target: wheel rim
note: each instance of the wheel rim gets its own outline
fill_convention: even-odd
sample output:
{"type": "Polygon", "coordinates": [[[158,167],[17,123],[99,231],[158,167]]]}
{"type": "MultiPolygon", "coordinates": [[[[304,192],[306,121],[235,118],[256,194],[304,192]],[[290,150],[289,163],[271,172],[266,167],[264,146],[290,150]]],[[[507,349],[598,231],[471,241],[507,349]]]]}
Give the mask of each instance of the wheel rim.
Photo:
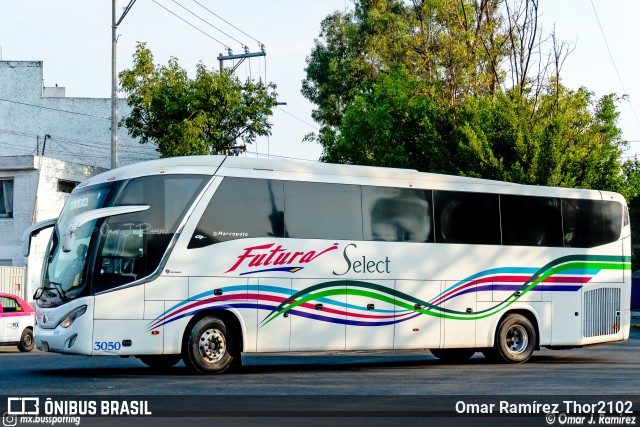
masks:
{"type": "Polygon", "coordinates": [[[22,341],[24,346],[28,348],[29,347],[31,346],[32,342],[32,337],[30,334],[26,334],[23,338],[23,340],[22,341]]]}
{"type": "Polygon", "coordinates": [[[199,342],[199,350],[201,355],[205,362],[210,363],[215,363],[220,361],[226,353],[226,341],[222,332],[217,329],[207,329],[201,336],[199,342]]]}
{"type": "Polygon", "coordinates": [[[527,350],[528,346],[529,339],[528,334],[525,328],[521,325],[515,325],[510,327],[506,334],[506,346],[509,352],[513,354],[519,354],[523,353],[527,350]]]}

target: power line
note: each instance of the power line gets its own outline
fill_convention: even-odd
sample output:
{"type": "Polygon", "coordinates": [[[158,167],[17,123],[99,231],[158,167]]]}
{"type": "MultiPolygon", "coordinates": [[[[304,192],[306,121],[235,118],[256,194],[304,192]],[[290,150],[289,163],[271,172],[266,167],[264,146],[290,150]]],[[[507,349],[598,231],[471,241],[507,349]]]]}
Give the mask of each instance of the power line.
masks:
{"type": "MultiPolygon", "coordinates": [[[[597,22],[607,49],[615,71],[622,88],[625,94],[627,94],[627,92],[619,72],[610,49],[602,26],[596,9],[593,0],[590,0],[597,22]]],[[[632,103],[627,99],[637,123],[640,125],[640,120],[637,115],[632,103]]]]}
{"type": "Polygon", "coordinates": [[[155,0],[152,1],[167,11],[190,26],[223,46],[227,49],[229,49],[229,47],[224,43],[218,40],[203,30],[197,27],[183,18],[178,15],[155,0]]]}
{"type": "Polygon", "coordinates": [[[290,113],[278,106],[275,107],[279,109],[279,110],[290,116],[299,121],[316,130],[318,130],[320,129],[316,126],[307,122],[304,120],[290,113]]]}
{"type": "Polygon", "coordinates": [[[0,101],[26,106],[28,106],[42,109],[55,111],[84,116],[102,119],[109,120],[111,118],[102,117],[94,115],[72,111],[59,109],[55,108],[32,104],[11,100],[0,98],[0,101]]]}
{"type": "Polygon", "coordinates": [[[261,42],[245,32],[227,21],[223,18],[206,7],[196,0],[192,0],[204,9],[218,18],[233,28],[255,41],[260,45],[262,45],[262,43],[261,42]]]}
{"type": "MultiPolygon", "coordinates": [[[[71,138],[69,137],[55,135],[50,139],[59,142],[66,142],[77,145],[91,148],[92,149],[104,149],[109,150],[108,143],[107,141],[95,141],[71,138]]],[[[0,128],[0,133],[4,133],[23,137],[36,138],[41,135],[15,131],[0,128]]],[[[122,150],[127,152],[141,154],[149,154],[151,150],[147,150],[141,147],[129,146],[122,146],[122,150]]]]}
{"type": "Polygon", "coordinates": [[[287,156],[275,155],[266,153],[262,153],[255,151],[248,151],[245,153],[255,155],[259,157],[276,158],[290,160],[295,160],[313,162],[320,162],[317,160],[302,158],[289,157],[287,156]]]}
{"type": "Polygon", "coordinates": [[[181,4],[179,3],[175,0],[170,0],[194,16],[213,28],[223,34],[240,44],[243,48],[246,44],[238,40],[232,36],[228,34],[198,15],[181,4]]]}

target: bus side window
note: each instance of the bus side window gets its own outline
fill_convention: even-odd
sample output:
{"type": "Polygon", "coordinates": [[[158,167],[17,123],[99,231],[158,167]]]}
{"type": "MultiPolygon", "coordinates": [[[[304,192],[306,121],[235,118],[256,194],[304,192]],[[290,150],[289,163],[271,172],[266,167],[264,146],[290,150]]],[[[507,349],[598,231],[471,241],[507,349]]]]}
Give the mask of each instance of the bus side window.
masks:
{"type": "Polygon", "coordinates": [[[136,280],[145,276],[145,255],[146,237],[143,224],[139,223],[110,223],[102,230],[106,235],[99,251],[93,285],[95,291],[104,290],[122,285],[136,280]]]}
{"type": "Polygon", "coordinates": [[[432,191],[401,188],[373,187],[364,186],[362,190],[362,203],[364,234],[364,239],[370,241],[380,241],[433,242],[432,197],[432,191]]]}
{"type": "Polygon", "coordinates": [[[285,222],[288,236],[292,238],[311,239],[347,240],[363,240],[361,187],[357,185],[337,184],[310,182],[285,181],[285,222]]]}
{"type": "Polygon", "coordinates": [[[616,202],[596,200],[572,199],[563,199],[562,205],[564,236],[565,246],[583,248],[594,247],[616,241],[620,236],[622,225],[622,205],[616,202]]]}
{"type": "Polygon", "coordinates": [[[506,195],[500,195],[501,217],[503,244],[508,245],[562,247],[563,243],[561,203],[559,199],[542,197],[506,195]]]}
{"type": "Polygon", "coordinates": [[[105,220],[99,230],[101,240],[97,249],[92,278],[93,291],[98,292],[106,290],[147,277],[157,270],[167,249],[183,218],[206,183],[212,177],[205,175],[146,175],[128,181],[114,206],[149,205],[149,209],[142,211],[110,217],[105,220]]]}
{"type": "Polygon", "coordinates": [[[225,177],[216,191],[199,221],[188,245],[189,249],[199,248],[222,242],[243,238],[266,237],[286,237],[284,221],[284,194],[283,181],[246,178],[225,177]]]}
{"type": "Polygon", "coordinates": [[[617,241],[620,237],[622,229],[623,207],[621,203],[612,201],[603,201],[604,234],[604,238],[606,243],[617,241]]]}
{"type": "Polygon", "coordinates": [[[434,191],[434,204],[436,233],[435,242],[441,243],[479,244],[496,245],[501,245],[499,203],[499,196],[495,194],[489,194],[465,192],[443,191],[434,191]]]}

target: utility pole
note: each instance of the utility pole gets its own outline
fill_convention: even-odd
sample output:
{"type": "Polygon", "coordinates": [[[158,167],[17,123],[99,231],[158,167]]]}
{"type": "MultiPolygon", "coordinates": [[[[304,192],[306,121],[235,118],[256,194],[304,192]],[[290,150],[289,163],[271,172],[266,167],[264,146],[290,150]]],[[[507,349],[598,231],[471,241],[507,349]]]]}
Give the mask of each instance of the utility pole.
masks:
{"type": "Polygon", "coordinates": [[[234,55],[232,50],[228,47],[228,55],[224,57],[221,53],[217,58],[219,61],[219,66],[221,72],[223,69],[223,61],[230,60],[241,59],[233,68],[234,72],[238,67],[245,59],[253,57],[261,57],[266,56],[266,52],[264,44],[260,44],[261,50],[262,51],[258,52],[250,53],[248,47],[244,45],[244,53],[234,55]]]}
{"type": "Polygon", "coordinates": [[[136,1],[137,0],[131,0],[124,10],[122,15],[118,21],[117,17],[116,6],[117,0],[112,0],[112,89],[111,93],[112,103],[111,126],[111,169],[118,167],[118,120],[117,69],[116,63],[117,55],[117,31],[118,27],[136,1]]]}

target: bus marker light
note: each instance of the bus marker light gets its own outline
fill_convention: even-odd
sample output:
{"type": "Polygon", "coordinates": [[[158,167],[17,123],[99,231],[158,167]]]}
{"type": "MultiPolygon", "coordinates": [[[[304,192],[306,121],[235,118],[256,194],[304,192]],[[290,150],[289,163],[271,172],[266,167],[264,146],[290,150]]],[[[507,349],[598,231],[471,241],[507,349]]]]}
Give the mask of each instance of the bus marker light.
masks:
{"type": "Polygon", "coordinates": [[[157,330],[154,330],[150,332],[152,333],[150,334],[154,335],[158,335],[161,333],[157,330]]]}
{"type": "Polygon", "coordinates": [[[419,328],[413,328],[413,331],[416,332],[420,330],[419,328]]]}

